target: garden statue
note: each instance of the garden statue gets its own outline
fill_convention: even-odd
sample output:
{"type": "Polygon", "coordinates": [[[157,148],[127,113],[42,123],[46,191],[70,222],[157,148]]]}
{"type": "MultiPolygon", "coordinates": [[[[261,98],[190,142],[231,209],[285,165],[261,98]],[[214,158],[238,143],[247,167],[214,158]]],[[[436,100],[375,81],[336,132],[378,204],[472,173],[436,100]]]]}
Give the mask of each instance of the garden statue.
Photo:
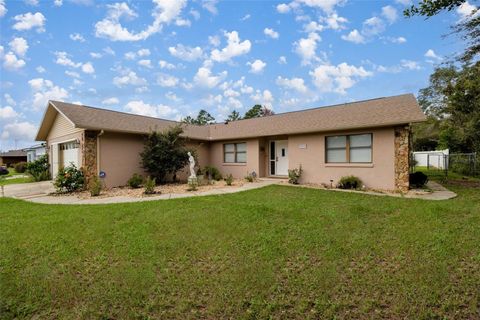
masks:
{"type": "Polygon", "coordinates": [[[196,174],[194,169],[195,165],[195,160],[191,153],[189,151],[188,153],[187,153],[189,157],[190,166],[189,164],[190,170],[190,175],[189,179],[192,178],[196,178],[196,174]]]}

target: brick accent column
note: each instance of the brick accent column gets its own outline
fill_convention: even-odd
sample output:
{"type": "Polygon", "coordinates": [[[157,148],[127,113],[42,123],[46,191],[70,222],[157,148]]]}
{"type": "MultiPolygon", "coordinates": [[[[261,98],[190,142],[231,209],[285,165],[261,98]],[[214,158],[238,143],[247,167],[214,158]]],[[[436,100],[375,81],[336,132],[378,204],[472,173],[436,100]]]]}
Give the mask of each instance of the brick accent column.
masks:
{"type": "Polygon", "coordinates": [[[395,127],[394,130],[395,157],[394,161],[395,175],[395,190],[402,192],[407,192],[409,188],[409,144],[410,130],[409,126],[403,126],[401,127],[395,127]]]}
{"type": "Polygon", "coordinates": [[[83,154],[83,160],[82,158],[83,168],[86,182],[87,186],[91,178],[98,175],[97,168],[97,132],[93,131],[85,131],[84,133],[83,154]]]}

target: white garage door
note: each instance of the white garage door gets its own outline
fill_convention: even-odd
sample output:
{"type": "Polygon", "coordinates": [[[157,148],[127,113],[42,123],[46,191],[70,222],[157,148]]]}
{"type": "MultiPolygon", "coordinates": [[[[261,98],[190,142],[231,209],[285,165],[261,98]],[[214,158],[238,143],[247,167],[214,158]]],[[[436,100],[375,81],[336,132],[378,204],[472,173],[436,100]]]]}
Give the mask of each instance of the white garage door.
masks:
{"type": "Polygon", "coordinates": [[[69,142],[60,144],[59,153],[60,151],[60,160],[61,166],[65,167],[69,166],[73,163],[77,168],[79,168],[78,157],[79,143],[75,142],[77,141],[71,141],[73,142],[69,142]]]}

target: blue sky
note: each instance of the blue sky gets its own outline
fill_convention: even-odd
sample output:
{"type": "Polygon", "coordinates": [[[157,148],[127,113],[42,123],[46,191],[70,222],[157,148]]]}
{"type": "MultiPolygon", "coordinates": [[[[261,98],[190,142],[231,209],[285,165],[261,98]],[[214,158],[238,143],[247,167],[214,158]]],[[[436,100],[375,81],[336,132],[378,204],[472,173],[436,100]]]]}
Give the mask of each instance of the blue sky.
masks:
{"type": "Polygon", "coordinates": [[[442,38],[452,25],[474,9],[475,1],[465,4],[458,10],[436,16],[428,20],[421,18],[405,19],[401,11],[410,4],[410,0],[381,1],[336,0],[250,1],[198,1],[169,0],[112,2],[87,0],[47,0],[0,1],[1,40],[0,45],[1,81],[0,112],[0,150],[31,145],[48,100],[53,99],[170,119],[179,119],[205,108],[220,122],[234,109],[243,113],[256,103],[267,105],[277,112],[281,112],[404,93],[416,93],[428,84],[428,77],[436,64],[464,47],[456,37],[442,38]]]}

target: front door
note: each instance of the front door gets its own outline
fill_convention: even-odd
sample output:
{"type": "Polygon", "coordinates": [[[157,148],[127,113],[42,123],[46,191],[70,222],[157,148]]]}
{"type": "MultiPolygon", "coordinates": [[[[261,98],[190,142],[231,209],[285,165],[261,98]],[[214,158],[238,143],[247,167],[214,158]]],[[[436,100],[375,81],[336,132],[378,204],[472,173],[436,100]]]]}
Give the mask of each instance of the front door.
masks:
{"type": "Polygon", "coordinates": [[[270,174],[278,176],[288,176],[288,140],[274,140],[276,141],[271,141],[270,146],[270,174]]]}

